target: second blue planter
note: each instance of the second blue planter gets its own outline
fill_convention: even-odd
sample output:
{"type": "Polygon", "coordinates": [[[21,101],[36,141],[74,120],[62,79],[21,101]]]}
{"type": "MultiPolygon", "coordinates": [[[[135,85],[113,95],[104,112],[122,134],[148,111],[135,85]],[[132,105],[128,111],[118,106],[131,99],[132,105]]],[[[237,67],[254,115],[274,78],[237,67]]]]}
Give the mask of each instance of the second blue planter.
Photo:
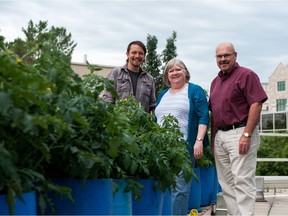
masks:
{"type": "Polygon", "coordinates": [[[133,197],[132,203],[133,215],[161,215],[164,195],[160,190],[153,191],[153,186],[155,182],[155,180],[147,179],[139,180],[139,181],[144,187],[145,188],[141,190],[141,199],[138,203],[133,197]]]}
{"type": "Polygon", "coordinates": [[[201,183],[200,168],[198,167],[196,168],[194,168],[194,172],[197,177],[199,181],[197,181],[194,177],[192,180],[190,192],[188,207],[188,210],[190,213],[191,209],[195,209],[199,212],[203,211],[202,210],[201,205],[201,183]]]}
{"type": "Polygon", "coordinates": [[[214,181],[214,171],[215,171],[214,167],[200,167],[201,183],[201,206],[210,206],[212,197],[214,181]]]}
{"type": "Polygon", "coordinates": [[[125,192],[128,182],[128,180],[116,179],[113,180],[113,181],[117,188],[113,195],[113,215],[131,215],[132,213],[132,193],[131,191],[125,192]]]}
{"type": "Polygon", "coordinates": [[[171,198],[171,194],[169,190],[167,188],[164,193],[163,203],[162,210],[162,215],[172,215],[171,202],[172,201],[171,198]]]}

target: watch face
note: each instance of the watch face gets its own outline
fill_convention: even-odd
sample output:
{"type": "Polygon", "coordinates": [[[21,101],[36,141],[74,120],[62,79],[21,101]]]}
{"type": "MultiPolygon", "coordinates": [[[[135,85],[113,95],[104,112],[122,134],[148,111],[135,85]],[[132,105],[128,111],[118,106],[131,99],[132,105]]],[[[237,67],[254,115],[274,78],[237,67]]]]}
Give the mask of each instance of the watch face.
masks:
{"type": "Polygon", "coordinates": [[[247,138],[251,137],[249,133],[244,133],[244,136],[247,138]]]}

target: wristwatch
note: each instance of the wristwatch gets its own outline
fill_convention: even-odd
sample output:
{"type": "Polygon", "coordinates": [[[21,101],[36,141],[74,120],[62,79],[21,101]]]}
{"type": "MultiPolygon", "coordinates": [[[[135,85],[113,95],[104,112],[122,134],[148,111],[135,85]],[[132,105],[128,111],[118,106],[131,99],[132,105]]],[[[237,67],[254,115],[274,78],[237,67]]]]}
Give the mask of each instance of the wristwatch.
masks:
{"type": "Polygon", "coordinates": [[[251,138],[251,134],[245,132],[243,135],[247,138],[251,138]]]}
{"type": "Polygon", "coordinates": [[[199,137],[197,137],[197,141],[203,141],[203,138],[199,137]]]}

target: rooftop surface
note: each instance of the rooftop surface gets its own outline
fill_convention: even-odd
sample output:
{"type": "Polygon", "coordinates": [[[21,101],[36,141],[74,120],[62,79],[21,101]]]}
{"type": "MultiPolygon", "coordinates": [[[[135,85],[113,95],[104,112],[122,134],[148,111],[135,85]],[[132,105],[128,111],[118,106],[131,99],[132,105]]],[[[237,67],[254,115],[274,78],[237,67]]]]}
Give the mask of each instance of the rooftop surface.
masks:
{"type": "MultiPolygon", "coordinates": [[[[255,211],[255,216],[278,216],[283,215],[287,216],[288,214],[288,189],[270,189],[265,191],[264,192],[264,200],[262,201],[258,201],[256,202],[255,211]]],[[[216,207],[217,206],[207,206],[209,207],[204,207],[202,212],[198,214],[201,215],[205,215],[203,216],[213,215],[213,209],[216,209],[216,215],[221,215],[225,214],[225,211],[218,211],[216,207]]]]}

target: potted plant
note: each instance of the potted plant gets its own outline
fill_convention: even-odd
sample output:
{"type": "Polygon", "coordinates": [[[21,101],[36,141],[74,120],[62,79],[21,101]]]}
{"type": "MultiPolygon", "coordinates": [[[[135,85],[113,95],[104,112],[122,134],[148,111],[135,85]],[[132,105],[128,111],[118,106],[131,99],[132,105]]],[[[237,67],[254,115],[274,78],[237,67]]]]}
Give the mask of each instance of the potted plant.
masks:
{"type": "Polygon", "coordinates": [[[4,160],[0,160],[0,170],[2,177],[0,183],[0,192],[6,194],[10,204],[10,213],[13,213],[13,199],[15,194],[21,201],[23,193],[37,190],[39,204],[42,213],[47,207],[53,209],[54,202],[51,198],[51,192],[65,193],[71,201],[75,200],[75,192],[69,185],[61,184],[59,179],[67,178],[80,180],[82,186],[86,186],[88,180],[109,179],[130,179],[126,190],[133,190],[137,200],[140,199],[140,186],[138,179],[151,179],[155,180],[154,188],[158,188],[162,191],[171,186],[175,186],[175,176],[179,173],[180,169],[184,169],[187,179],[191,177],[192,171],[186,144],[182,139],[175,119],[169,117],[162,128],[154,120],[152,115],[147,114],[132,97],[116,105],[101,101],[101,91],[106,88],[116,95],[111,82],[94,74],[94,68],[90,67],[91,73],[82,79],[71,69],[69,56],[46,43],[36,46],[21,58],[8,50],[4,48],[4,38],[0,39],[0,77],[1,81],[0,90],[1,101],[6,101],[0,105],[1,129],[1,139],[0,152],[4,160]]]}
{"type": "MultiPolygon", "coordinates": [[[[4,38],[0,36],[0,96],[1,100],[0,113],[1,122],[0,127],[0,155],[1,153],[0,168],[1,177],[0,184],[0,194],[4,195],[8,205],[10,214],[35,214],[36,205],[35,190],[40,190],[43,185],[50,187],[50,185],[41,171],[42,162],[49,160],[49,148],[47,144],[51,141],[51,136],[50,132],[54,130],[54,140],[65,129],[66,125],[62,120],[48,113],[49,106],[46,102],[46,98],[51,94],[48,90],[51,83],[41,75],[37,69],[23,62],[24,57],[20,58],[12,52],[6,49],[4,45],[4,38]],[[31,204],[25,204],[26,193],[30,193],[31,204]],[[16,207],[22,204],[28,208],[23,212],[16,207]]],[[[1,207],[2,211],[7,207],[1,207]]]]}
{"type": "Polygon", "coordinates": [[[211,184],[214,179],[214,174],[213,169],[211,169],[214,163],[214,157],[210,151],[210,146],[206,146],[203,150],[203,155],[200,159],[196,160],[195,161],[194,172],[196,175],[192,182],[191,187],[189,200],[189,204],[188,206],[189,210],[195,209],[199,212],[203,211],[202,210],[201,206],[206,206],[207,200],[209,200],[209,206],[210,204],[211,194],[213,186],[211,184]],[[212,178],[210,175],[212,170],[213,174],[212,178]]]}
{"type": "Polygon", "coordinates": [[[23,193],[37,190],[39,204],[42,212],[50,206],[53,211],[53,203],[50,196],[52,191],[66,194],[71,201],[74,197],[71,188],[53,181],[57,178],[70,178],[79,179],[84,182],[89,179],[111,178],[111,173],[116,172],[112,161],[118,156],[118,148],[135,149],[128,134],[122,133],[121,128],[128,126],[128,120],[125,116],[115,112],[113,106],[100,100],[99,95],[104,88],[113,90],[112,85],[109,81],[97,76],[89,75],[82,80],[75,72],[71,70],[69,57],[59,51],[45,47],[50,44],[38,45],[25,55],[20,58],[12,52],[4,48],[4,39],[1,37],[0,46],[0,77],[1,85],[0,90],[1,104],[0,109],[1,127],[0,154],[2,155],[0,163],[0,172],[2,177],[0,183],[0,193],[5,194],[10,205],[10,213],[25,214],[15,211],[13,203],[15,195],[23,202],[23,193]],[[24,59],[36,53],[42,53],[30,64],[24,59]]]}
{"type": "Polygon", "coordinates": [[[69,200],[73,200],[73,190],[69,187],[63,187],[54,180],[57,178],[68,178],[80,180],[83,185],[89,180],[108,179],[122,172],[114,166],[114,161],[117,157],[120,148],[133,151],[137,149],[128,134],[122,133],[122,128],[128,127],[128,120],[125,115],[115,112],[113,105],[100,100],[100,93],[105,87],[114,94],[112,82],[95,75],[94,68],[90,67],[91,73],[82,79],[72,70],[70,64],[71,54],[75,45],[74,41],[70,42],[71,35],[65,36],[65,29],[52,28],[50,32],[46,32],[47,22],[41,22],[36,27],[29,21],[29,28],[24,32],[27,37],[27,43],[18,38],[11,47],[17,50],[18,55],[5,48],[4,40],[1,36],[0,45],[1,56],[0,77],[1,81],[0,96],[5,103],[0,105],[1,128],[1,153],[3,160],[0,164],[0,172],[3,173],[0,183],[0,192],[6,193],[13,213],[13,198],[15,194],[21,199],[24,192],[36,189],[41,210],[53,208],[50,191],[68,195],[69,200]],[[24,53],[31,44],[32,48],[29,52],[24,53]]]}
{"type": "MultiPolygon", "coordinates": [[[[153,187],[154,191],[158,190],[162,193],[167,189],[176,185],[175,180],[176,175],[182,170],[184,171],[187,180],[191,178],[193,173],[190,157],[187,148],[187,143],[182,139],[182,135],[179,129],[178,124],[175,118],[171,116],[167,116],[164,120],[163,126],[161,127],[154,121],[154,117],[143,110],[137,102],[134,97],[130,97],[116,104],[116,109],[121,113],[125,113],[130,121],[130,127],[126,128],[127,132],[132,135],[139,148],[137,152],[127,154],[123,153],[123,162],[116,160],[117,164],[124,170],[126,175],[137,179],[142,184],[144,184],[145,180],[153,181],[153,187]]],[[[139,212],[140,206],[135,202],[136,206],[133,210],[133,214],[150,214],[147,204],[144,208],[145,212],[139,212]]],[[[141,193],[134,193],[134,199],[143,202],[143,189],[141,193]]],[[[151,187],[151,181],[147,184],[151,187]]],[[[159,212],[153,213],[158,214],[159,212]]]]}
{"type": "MultiPolygon", "coordinates": [[[[119,154],[119,149],[123,148],[130,150],[136,149],[134,144],[128,134],[122,132],[122,128],[128,127],[128,118],[122,114],[115,111],[112,104],[105,102],[100,99],[100,93],[105,88],[112,88],[112,84],[105,79],[94,74],[93,67],[91,73],[80,80],[73,71],[67,67],[65,71],[70,72],[62,78],[66,80],[64,89],[62,83],[58,86],[56,82],[61,74],[54,77],[56,84],[50,89],[54,96],[49,103],[55,106],[51,110],[57,116],[61,116],[67,125],[67,129],[61,136],[54,145],[50,145],[50,154],[53,159],[43,165],[43,171],[55,184],[66,186],[71,188],[73,200],[62,198],[60,194],[52,195],[54,201],[56,214],[111,214],[112,198],[112,179],[116,172],[122,172],[115,167],[114,162],[119,154]],[[101,196],[99,193],[98,188],[106,189],[101,196]],[[79,191],[87,193],[82,196],[79,191]],[[105,204],[99,204],[105,200],[105,204]],[[90,205],[86,202],[90,200],[90,205]],[[93,194],[91,188],[94,188],[93,194]],[[98,205],[94,204],[98,201],[98,205]],[[66,204],[66,208],[62,207],[66,204]]],[[[48,194],[46,190],[44,194],[48,194]]]]}

